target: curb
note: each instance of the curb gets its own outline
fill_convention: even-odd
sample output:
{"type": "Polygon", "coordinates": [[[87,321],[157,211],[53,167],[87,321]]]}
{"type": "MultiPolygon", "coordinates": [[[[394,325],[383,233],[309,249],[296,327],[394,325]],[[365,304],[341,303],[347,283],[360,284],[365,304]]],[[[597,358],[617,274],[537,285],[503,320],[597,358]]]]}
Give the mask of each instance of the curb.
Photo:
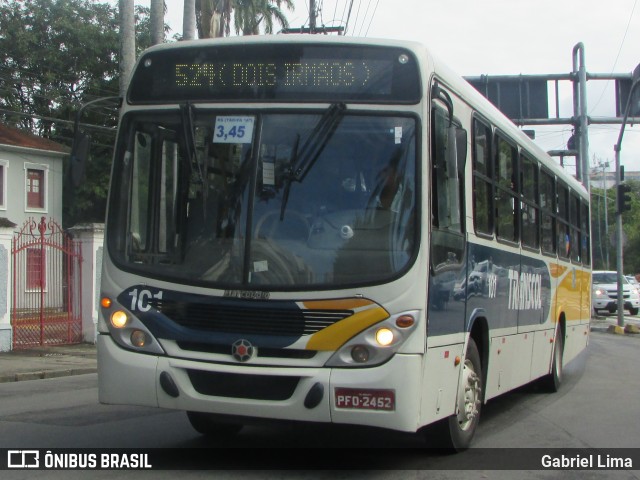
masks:
{"type": "Polygon", "coordinates": [[[618,335],[623,335],[625,334],[625,330],[624,328],[617,325],[610,325],[607,330],[608,333],[612,333],[618,335]]]}
{"type": "Polygon", "coordinates": [[[96,373],[98,368],[90,367],[80,368],[57,370],[38,371],[17,373],[5,375],[0,375],[0,383],[17,382],[22,381],[44,379],[56,378],[68,376],[88,374],[96,373]]]}

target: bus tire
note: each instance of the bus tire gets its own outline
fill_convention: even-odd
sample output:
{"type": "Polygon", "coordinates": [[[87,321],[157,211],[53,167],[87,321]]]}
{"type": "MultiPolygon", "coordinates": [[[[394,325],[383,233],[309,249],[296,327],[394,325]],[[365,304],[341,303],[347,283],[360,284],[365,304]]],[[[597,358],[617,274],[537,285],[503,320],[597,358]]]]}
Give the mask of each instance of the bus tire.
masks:
{"type": "Polygon", "coordinates": [[[227,423],[216,421],[213,415],[201,412],[186,411],[191,426],[199,433],[210,438],[228,439],[233,437],[238,434],[243,427],[241,424],[227,423]]]}
{"type": "Polygon", "coordinates": [[[483,396],[483,388],[484,384],[482,366],[478,349],[474,340],[470,338],[468,344],[460,378],[457,397],[456,413],[447,418],[440,421],[426,429],[424,433],[428,446],[445,449],[450,451],[457,452],[467,449],[470,445],[477,428],[479,421],[483,396]]]}
{"type": "Polygon", "coordinates": [[[551,393],[554,393],[558,391],[562,382],[563,365],[564,337],[559,323],[556,331],[551,373],[541,378],[540,383],[543,389],[551,393]]]}

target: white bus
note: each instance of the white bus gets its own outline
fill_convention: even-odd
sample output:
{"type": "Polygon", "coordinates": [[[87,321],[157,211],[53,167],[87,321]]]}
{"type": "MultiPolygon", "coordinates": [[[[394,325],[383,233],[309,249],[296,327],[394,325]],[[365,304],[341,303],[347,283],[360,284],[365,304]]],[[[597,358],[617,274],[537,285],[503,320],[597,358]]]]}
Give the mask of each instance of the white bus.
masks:
{"type": "Polygon", "coordinates": [[[98,339],[99,396],[102,403],[140,405],[186,411],[193,428],[205,435],[229,436],[257,419],[367,425],[407,432],[423,431],[426,438],[448,448],[466,449],[475,433],[483,402],[536,379],[557,390],[564,365],[588,344],[590,312],[589,202],[587,192],[479,94],[417,43],[340,37],[274,36],[218,39],[160,45],[143,52],[136,66],[122,110],[114,160],[107,219],[98,339]]]}

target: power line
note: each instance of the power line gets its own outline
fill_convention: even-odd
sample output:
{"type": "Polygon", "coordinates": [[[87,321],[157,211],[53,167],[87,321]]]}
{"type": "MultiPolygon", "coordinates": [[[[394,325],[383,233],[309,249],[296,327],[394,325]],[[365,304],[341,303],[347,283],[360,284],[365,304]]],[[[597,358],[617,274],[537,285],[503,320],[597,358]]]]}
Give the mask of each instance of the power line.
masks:
{"type": "MultiPolygon", "coordinates": [[[[634,4],[631,11],[624,34],[617,54],[611,69],[611,74],[614,71],[620,56],[623,47],[626,40],[627,35],[637,4],[637,0],[634,0],[634,4]]],[[[604,95],[606,89],[610,82],[608,79],[603,88],[600,96],[595,105],[591,109],[591,113],[595,110],[600,103],[604,95]]]]}
{"type": "MultiPolygon", "coordinates": [[[[39,84],[48,84],[42,80],[41,76],[43,72],[35,72],[15,66],[10,67],[5,65],[0,65],[0,69],[15,73],[20,76],[19,78],[7,77],[1,76],[7,81],[11,81],[13,82],[18,81],[26,83],[24,78],[21,76],[33,77],[39,84]]],[[[107,80],[103,78],[98,78],[88,75],[83,77],[79,75],[75,75],[68,72],[62,72],[50,69],[49,70],[61,77],[69,83],[78,83],[78,81],[90,81],[92,80],[101,81],[107,80]]],[[[118,91],[102,88],[106,94],[118,95],[118,91]]],[[[33,87],[34,83],[28,84],[33,87]]]]}
{"type": "Polygon", "coordinates": [[[347,35],[349,22],[351,15],[353,4],[354,0],[350,0],[349,8],[347,18],[345,24],[344,36],[345,35],[347,35]]]}
{"type": "Polygon", "coordinates": [[[368,36],[368,32],[370,28],[377,11],[377,9],[379,4],[379,0],[377,0],[374,9],[372,16],[366,31],[365,32],[365,37],[368,36]]]}
{"type": "Polygon", "coordinates": [[[355,34],[355,29],[357,25],[358,20],[361,6],[362,4],[362,0],[358,0],[358,6],[354,23],[354,36],[355,34]]]}
{"type": "MultiPolygon", "coordinates": [[[[9,114],[22,117],[33,118],[40,120],[49,121],[56,123],[69,124],[73,125],[75,122],[70,120],[66,120],[34,114],[18,112],[0,108],[0,113],[9,114]]],[[[90,128],[110,133],[115,133],[117,128],[113,127],[108,127],[91,124],[81,123],[79,124],[85,128],[90,128]]]]}
{"type": "Polygon", "coordinates": [[[364,25],[366,21],[367,15],[368,15],[371,4],[371,0],[368,0],[367,6],[364,14],[360,29],[358,32],[358,36],[361,36],[364,25]]]}

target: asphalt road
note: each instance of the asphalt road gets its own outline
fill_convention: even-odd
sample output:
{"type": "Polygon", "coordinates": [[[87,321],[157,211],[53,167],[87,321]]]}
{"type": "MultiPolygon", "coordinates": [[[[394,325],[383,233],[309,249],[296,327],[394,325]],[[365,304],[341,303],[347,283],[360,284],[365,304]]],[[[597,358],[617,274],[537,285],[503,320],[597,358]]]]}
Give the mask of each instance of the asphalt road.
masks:
{"type": "MultiPolygon", "coordinates": [[[[216,473],[216,478],[358,478],[367,470],[367,478],[460,478],[462,472],[465,478],[639,478],[638,465],[634,465],[635,471],[538,471],[515,475],[513,471],[488,471],[494,468],[480,461],[477,469],[460,472],[456,468],[470,468],[486,454],[493,455],[498,451],[507,460],[519,451],[513,448],[553,449],[558,448],[634,448],[640,446],[640,414],[638,362],[640,343],[638,336],[618,336],[592,332],[590,347],[565,368],[565,381],[559,393],[549,394],[527,387],[492,400],[484,407],[482,420],[472,450],[454,456],[423,450],[420,436],[367,428],[315,426],[248,427],[236,438],[223,443],[210,443],[192,430],[183,413],[138,407],[105,406],[97,403],[96,374],[0,384],[0,448],[23,449],[48,448],[126,448],[136,450],[151,448],[204,448],[214,458],[224,459],[231,455],[231,463],[252,470],[269,456],[276,471],[228,471],[216,473]],[[306,459],[311,466],[321,465],[323,457],[329,466],[339,469],[341,463],[336,458],[358,458],[348,465],[355,469],[339,473],[304,469],[306,459]],[[302,470],[287,472],[288,461],[302,470]]],[[[0,472],[1,478],[77,478],[89,478],[86,472],[10,472],[0,472]]],[[[175,471],[140,472],[104,472],[91,472],[91,478],[175,478],[175,471]]],[[[204,478],[212,474],[191,471],[183,474],[188,477],[204,478]]]]}

